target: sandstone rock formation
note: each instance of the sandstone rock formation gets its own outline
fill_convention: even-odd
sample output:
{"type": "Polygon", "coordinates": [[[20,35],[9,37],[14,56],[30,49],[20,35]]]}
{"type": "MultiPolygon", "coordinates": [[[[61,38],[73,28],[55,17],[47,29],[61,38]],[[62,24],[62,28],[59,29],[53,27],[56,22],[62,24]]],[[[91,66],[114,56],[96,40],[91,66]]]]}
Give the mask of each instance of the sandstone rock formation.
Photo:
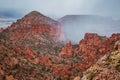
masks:
{"type": "MultiPolygon", "coordinates": [[[[14,79],[19,79],[17,78],[24,79],[38,79],[43,80],[47,79],[50,80],[59,79],[63,80],[72,79],[77,79],[79,80],[79,77],[76,76],[82,76],[82,72],[89,68],[92,65],[102,56],[107,53],[114,49],[114,43],[119,40],[119,34],[114,34],[109,38],[105,37],[101,37],[96,34],[87,33],[85,36],[85,39],[82,40],[79,45],[73,45],[71,44],[73,43],[69,42],[61,49],[62,48],[58,46],[58,47],[51,49],[54,51],[52,52],[50,51],[52,50],[46,49],[50,52],[44,53],[42,53],[42,50],[38,51],[35,48],[34,50],[28,46],[21,45],[21,46],[16,44],[16,45],[11,44],[8,42],[1,40],[0,41],[0,61],[1,65],[0,72],[1,73],[0,78],[3,79],[4,77],[14,79]],[[99,49],[105,48],[105,51],[102,49],[100,53],[99,49]],[[57,54],[55,51],[58,51],[59,54],[57,54]],[[60,54],[59,51],[59,50],[62,50],[60,54]],[[33,74],[30,74],[31,72],[33,74]],[[98,51],[95,50],[97,49],[98,51]],[[29,74],[27,74],[28,72],[29,74]],[[80,45],[81,44],[83,45],[80,45]],[[12,75],[9,75],[10,74],[12,75]]],[[[42,47],[44,48],[43,51],[45,49],[43,45],[42,47]]],[[[35,39],[37,36],[36,34],[35,39]]],[[[49,46],[48,44],[47,46],[49,46]]],[[[39,47],[38,45],[37,47],[39,47]]],[[[49,48],[51,48],[50,46],[49,48]]],[[[37,43],[36,44],[37,46],[37,43]]]]}
{"type": "Polygon", "coordinates": [[[72,56],[73,52],[72,44],[73,43],[70,42],[66,43],[66,44],[62,49],[61,53],[59,53],[59,56],[72,56]]]}
{"type": "Polygon", "coordinates": [[[6,35],[11,43],[15,45],[24,46],[31,48],[35,50],[43,52],[43,53],[47,53],[51,48],[52,51],[54,47],[55,49],[58,44],[56,43],[60,40],[63,40],[64,38],[64,34],[62,33],[60,23],[48,17],[47,17],[40,13],[36,11],[33,11],[31,12],[23,17],[23,18],[18,20],[12,24],[12,25],[5,29],[4,29],[2,33],[6,35]]]}
{"type": "MultiPolygon", "coordinates": [[[[120,40],[120,34],[114,34],[110,37],[100,36],[98,34],[94,33],[86,33],[84,39],[81,40],[79,44],[73,44],[69,42],[64,45],[58,42],[56,42],[60,39],[59,37],[60,35],[63,39],[64,35],[61,36],[60,25],[59,23],[35,11],[33,11],[21,19],[14,23],[9,27],[8,28],[3,30],[0,34],[0,80],[5,80],[3,79],[10,80],[80,80],[80,77],[82,77],[82,72],[89,68],[92,65],[97,62],[97,60],[105,54],[106,54],[114,50],[114,48],[119,50],[119,43],[115,41],[120,40]],[[115,48],[114,46],[115,43],[115,48]]],[[[119,59],[118,55],[119,56],[116,52],[117,56],[110,57],[110,61],[115,59],[117,58],[119,59]]],[[[115,67],[119,72],[119,65],[115,67]]],[[[106,75],[106,72],[110,73],[114,73],[114,71],[112,72],[108,72],[109,68],[105,73],[106,75]]],[[[115,63],[114,60],[113,63],[115,63]]],[[[99,74],[104,74],[102,73],[101,73],[99,74]]]]}
{"type": "Polygon", "coordinates": [[[119,65],[120,57],[120,52],[118,51],[114,51],[112,52],[108,54],[107,54],[97,61],[97,63],[91,67],[86,71],[84,73],[82,80],[99,80],[97,79],[106,80],[119,80],[120,78],[120,63],[119,65]]]}
{"type": "Polygon", "coordinates": [[[114,34],[110,37],[108,38],[104,36],[99,36],[98,34],[94,33],[86,33],[84,39],[82,39],[77,47],[73,47],[75,46],[70,44],[72,43],[68,43],[62,48],[60,54],[59,52],[59,56],[61,56],[66,57],[66,58],[71,56],[72,57],[77,57],[82,58],[80,59],[84,62],[77,61],[79,62],[76,64],[74,64],[74,68],[78,68],[76,69],[83,71],[88,68],[93,64],[96,63],[97,60],[101,57],[109,52],[113,51],[114,49],[114,45],[116,41],[120,39],[120,34],[114,34]]]}
{"type": "MultiPolygon", "coordinates": [[[[94,57],[96,55],[102,55],[106,54],[106,52],[112,51],[114,49],[114,45],[116,41],[120,39],[120,34],[119,33],[115,34],[114,34],[110,37],[109,38],[105,36],[99,36],[98,34],[94,33],[86,33],[84,37],[84,39],[83,39],[79,42],[79,46],[75,48],[73,48],[74,44],[72,47],[71,42],[67,43],[62,49],[60,54],[61,56],[68,55],[70,56],[71,53],[71,56],[76,54],[80,52],[85,53],[82,55],[86,55],[84,56],[88,55],[92,57],[93,56],[94,57]],[[69,54],[65,51],[69,51],[70,53],[69,54]],[[73,53],[75,54],[72,54],[73,53]]],[[[116,45],[116,47],[118,43],[117,41],[116,45]]]]}
{"type": "Polygon", "coordinates": [[[29,34],[30,32],[30,34],[35,36],[38,35],[40,36],[41,34],[45,34],[51,37],[54,41],[58,40],[58,38],[59,38],[61,34],[61,30],[60,23],[48,17],[47,17],[36,11],[33,11],[31,12],[25,16],[21,19],[18,20],[9,27],[3,31],[9,34],[10,40],[17,41],[21,39],[25,36],[29,34]]]}
{"type": "Polygon", "coordinates": [[[116,49],[120,51],[120,40],[118,41],[116,41],[114,47],[116,49]]]}

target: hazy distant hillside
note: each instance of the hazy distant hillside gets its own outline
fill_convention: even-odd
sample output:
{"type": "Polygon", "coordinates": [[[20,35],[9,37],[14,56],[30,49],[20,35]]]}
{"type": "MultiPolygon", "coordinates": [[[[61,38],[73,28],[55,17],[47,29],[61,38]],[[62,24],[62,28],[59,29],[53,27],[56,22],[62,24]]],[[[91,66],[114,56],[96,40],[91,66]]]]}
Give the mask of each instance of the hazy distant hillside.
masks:
{"type": "Polygon", "coordinates": [[[68,15],[66,16],[65,16],[62,18],[58,20],[61,24],[62,26],[62,28],[64,32],[68,39],[73,41],[77,42],[83,37],[83,33],[84,34],[87,32],[97,33],[101,35],[106,35],[108,36],[112,34],[113,33],[120,32],[120,26],[119,28],[120,24],[120,21],[118,20],[114,20],[110,17],[106,17],[94,15],[68,15]]]}

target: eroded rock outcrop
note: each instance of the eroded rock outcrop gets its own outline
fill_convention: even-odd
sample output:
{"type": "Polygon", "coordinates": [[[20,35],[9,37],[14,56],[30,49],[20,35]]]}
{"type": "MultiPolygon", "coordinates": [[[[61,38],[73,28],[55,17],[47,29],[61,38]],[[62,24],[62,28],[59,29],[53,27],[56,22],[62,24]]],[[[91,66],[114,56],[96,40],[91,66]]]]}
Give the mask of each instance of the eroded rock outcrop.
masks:
{"type": "MultiPolygon", "coordinates": [[[[63,46],[60,42],[60,44],[57,44],[57,40],[59,39],[60,33],[60,27],[59,23],[35,11],[32,12],[16,22],[6,29],[1,33],[0,34],[0,79],[2,80],[6,78],[7,79],[18,79],[23,80],[21,79],[28,80],[74,80],[80,80],[81,75],[82,77],[82,72],[89,68],[92,65],[102,56],[106,54],[115,49],[119,50],[119,43],[115,41],[120,40],[120,34],[114,34],[110,37],[100,36],[98,34],[92,33],[86,33],[84,39],[81,40],[79,44],[74,45],[70,42],[69,42],[63,46]],[[62,46],[64,47],[62,49],[61,46],[62,46]],[[115,48],[114,46],[115,43],[115,48]]],[[[118,71],[119,69],[119,64],[117,67],[118,71]]],[[[61,37],[64,38],[63,34],[61,37]]],[[[111,73],[112,72],[106,71],[107,72],[111,73]]],[[[111,58],[114,60],[114,57],[111,58]]]]}
{"type": "Polygon", "coordinates": [[[66,43],[66,44],[62,49],[61,53],[59,53],[59,56],[72,56],[73,52],[72,44],[73,43],[70,42],[66,43]]]}
{"type": "MultiPolygon", "coordinates": [[[[69,54],[65,51],[69,51],[69,53],[70,51],[69,56],[75,55],[80,52],[85,53],[83,55],[87,56],[88,55],[92,57],[92,56],[95,57],[95,55],[103,55],[110,51],[112,51],[114,49],[114,45],[116,41],[120,39],[120,34],[119,33],[115,34],[114,34],[110,37],[109,38],[105,36],[99,36],[98,34],[94,33],[86,33],[84,39],[83,39],[80,41],[78,46],[74,48],[72,47],[75,45],[71,45],[71,43],[70,42],[65,45],[62,49],[60,54],[65,54],[62,56],[69,54]],[[75,54],[72,54],[73,53],[75,54]]],[[[119,43],[116,43],[116,47],[118,44],[119,43]]]]}
{"type": "Polygon", "coordinates": [[[95,64],[84,72],[84,74],[82,80],[99,80],[97,79],[106,80],[119,80],[120,78],[120,63],[119,65],[120,57],[120,52],[118,51],[114,51],[112,52],[107,54],[97,61],[96,64],[95,64]]]}
{"type": "MultiPolygon", "coordinates": [[[[114,49],[114,45],[116,41],[120,39],[120,34],[114,34],[110,37],[109,38],[105,36],[99,36],[98,34],[94,33],[86,33],[84,39],[81,40],[79,44],[79,46],[78,44],[75,48],[74,46],[76,45],[71,45],[71,43],[67,43],[62,49],[59,55],[67,58],[68,57],[78,57],[79,60],[79,57],[82,61],[83,62],[78,61],[78,63],[74,64],[74,68],[78,69],[79,70],[83,71],[90,67],[92,64],[96,63],[97,60],[101,57],[109,52],[113,51],[114,49]],[[68,53],[69,52],[71,53],[68,53]]],[[[118,47],[118,43],[116,43],[117,49],[118,47]]]]}
{"type": "Polygon", "coordinates": [[[22,19],[19,19],[10,26],[8,28],[4,29],[2,33],[6,35],[4,36],[7,36],[9,40],[12,44],[21,46],[25,46],[41,52],[46,53],[50,51],[50,48],[52,51],[54,47],[55,49],[58,44],[56,43],[60,40],[64,40],[64,34],[62,33],[60,23],[48,17],[47,17],[40,13],[36,11],[33,11],[23,17],[22,19]]]}
{"type": "Polygon", "coordinates": [[[83,52],[85,53],[83,54],[91,54],[95,55],[93,54],[103,55],[110,51],[112,51],[114,49],[114,45],[116,41],[120,39],[120,34],[114,34],[109,38],[108,38],[104,36],[100,36],[96,34],[86,33],[84,39],[80,41],[79,45],[79,49],[83,52]]]}
{"type": "Polygon", "coordinates": [[[21,19],[18,20],[9,27],[3,31],[3,32],[7,33],[10,38],[10,40],[15,41],[13,42],[17,42],[25,37],[26,41],[28,38],[28,40],[30,39],[29,36],[31,35],[36,36],[36,35],[40,36],[44,34],[47,36],[49,36],[52,40],[57,41],[59,38],[61,34],[61,28],[60,23],[48,17],[47,17],[36,11],[33,11],[31,12],[25,16],[21,19]]]}
{"type": "Polygon", "coordinates": [[[120,40],[118,40],[117,42],[116,40],[114,47],[116,50],[120,51],[120,40]]]}

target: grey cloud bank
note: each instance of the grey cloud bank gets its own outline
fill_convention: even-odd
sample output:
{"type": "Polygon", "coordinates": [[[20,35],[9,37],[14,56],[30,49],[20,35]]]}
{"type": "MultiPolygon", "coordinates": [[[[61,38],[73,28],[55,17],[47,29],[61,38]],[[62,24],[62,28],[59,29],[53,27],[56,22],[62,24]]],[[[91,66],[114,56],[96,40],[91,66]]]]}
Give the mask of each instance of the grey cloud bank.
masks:
{"type": "Polygon", "coordinates": [[[60,17],[64,15],[71,14],[96,14],[106,16],[120,17],[120,10],[119,6],[120,8],[119,2],[120,4],[120,0],[6,0],[8,1],[4,0],[0,0],[0,11],[11,10],[17,10],[22,13],[25,14],[33,10],[36,10],[46,15],[51,16],[60,16],[60,17]]]}
{"type": "MultiPolygon", "coordinates": [[[[38,11],[45,15],[53,18],[57,20],[58,19],[66,15],[95,15],[106,16],[110,16],[110,18],[114,19],[113,21],[107,24],[99,23],[101,24],[93,24],[97,22],[93,21],[95,22],[91,24],[91,23],[84,22],[80,23],[79,21],[75,21],[74,19],[74,22],[70,24],[68,22],[67,26],[66,24],[63,24],[63,30],[66,34],[68,39],[72,41],[78,42],[83,36],[86,32],[94,32],[98,33],[102,35],[109,35],[114,32],[120,32],[120,27],[119,29],[120,23],[120,0],[0,0],[0,15],[3,14],[6,16],[17,17],[21,17],[30,12],[34,10],[38,11]],[[113,22],[114,20],[118,20],[114,22],[113,22]]],[[[88,18],[87,19],[88,22],[92,20],[88,18]]],[[[102,21],[101,19],[100,21],[102,21]]]]}

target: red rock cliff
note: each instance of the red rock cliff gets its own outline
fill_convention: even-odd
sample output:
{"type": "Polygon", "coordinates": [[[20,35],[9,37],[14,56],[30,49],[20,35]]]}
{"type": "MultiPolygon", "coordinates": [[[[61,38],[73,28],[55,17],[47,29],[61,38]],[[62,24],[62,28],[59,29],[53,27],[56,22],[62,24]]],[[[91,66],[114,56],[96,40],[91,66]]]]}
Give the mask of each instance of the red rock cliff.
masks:
{"type": "Polygon", "coordinates": [[[28,33],[38,33],[38,35],[42,34],[46,34],[51,37],[54,41],[58,40],[61,34],[61,30],[60,23],[48,17],[47,17],[36,11],[33,11],[31,12],[25,16],[21,19],[18,20],[9,27],[3,31],[9,33],[9,35],[10,39],[16,41],[22,39],[24,34],[27,36],[28,33]]]}
{"type": "Polygon", "coordinates": [[[108,52],[112,51],[113,49],[114,51],[114,45],[117,40],[120,40],[120,34],[114,34],[110,37],[108,38],[105,36],[99,36],[98,34],[94,33],[86,33],[84,39],[83,39],[79,42],[79,46],[77,48],[73,48],[74,45],[71,45],[71,43],[67,43],[62,49],[59,55],[62,56],[74,56],[80,53],[83,53],[81,57],[85,60],[86,60],[86,62],[91,60],[94,59],[94,60],[93,62],[97,60],[97,58],[107,53],[108,52]]]}
{"type": "Polygon", "coordinates": [[[66,43],[66,44],[62,49],[62,50],[59,54],[59,56],[71,56],[73,54],[73,50],[71,42],[70,42],[66,43]]]}

